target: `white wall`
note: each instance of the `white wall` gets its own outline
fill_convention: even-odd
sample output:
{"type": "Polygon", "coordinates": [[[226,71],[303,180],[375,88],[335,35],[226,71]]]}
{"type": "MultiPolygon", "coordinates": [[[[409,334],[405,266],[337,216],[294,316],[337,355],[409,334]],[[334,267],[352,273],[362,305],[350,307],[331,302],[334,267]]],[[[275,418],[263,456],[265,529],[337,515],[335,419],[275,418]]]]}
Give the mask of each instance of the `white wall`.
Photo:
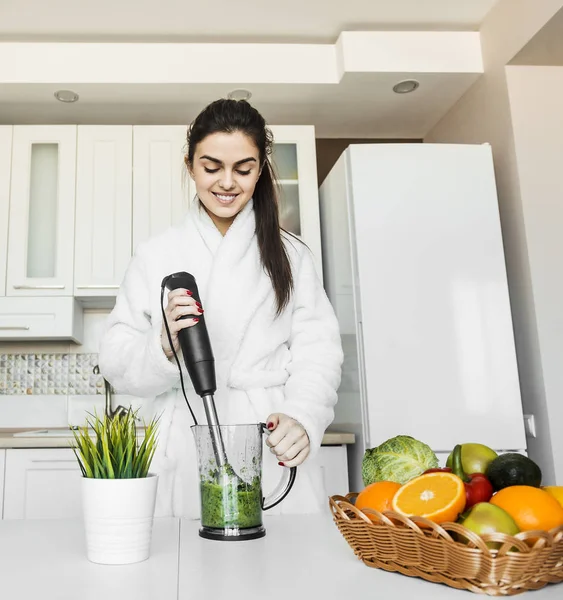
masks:
{"type": "Polygon", "coordinates": [[[563,485],[563,437],[560,432],[563,421],[563,172],[563,67],[508,66],[507,71],[508,92],[511,110],[515,152],[519,179],[521,204],[524,218],[532,287],[536,314],[536,321],[546,401],[547,423],[551,434],[556,480],[563,485]]]}
{"type": "MultiPolygon", "coordinates": [[[[538,312],[544,308],[535,305],[533,268],[529,256],[526,220],[529,216],[522,203],[519,175],[506,72],[506,65],[563,6],[563,0],[501,0],[488,15],[480,30],[485,74],[460,100],[442,120],[429,132],[423,141],[437,143],[490,143],[493,150],[506,262],[509,284],[522,399],[524,411],[535,415],[538,438],[528,438],[529,455],[540,464],[544,473],[544,482],[555,482],[555,465],[553,457],[548,402],[561,402],[561,396],[552,399],[547,396],[543,365],[545,356],[540,349],[540,338],[538,326],[538,312]]],[[[558,482],[563,484],[563,472],[558,472],[558,482]]],[[[562,460],[561,450],[557,449],[558,460],[562,460]]]]}
{"type": "MultiPolygon", "coordinates": [[[[86,417],[86,412],[103,411],[105,399],[104,395],[9,395],[0,395],[0,428],[27,428],[64,427],[69,423],[82,425],[86,417]]],[[[108,310],[84,310],[84,341],[82,345],[66,342],[0,342],[0,354],[86,354],[97,353],[108,310]]],[[[127,403],[128,398],[114,398],[114,407],[119,403],[127,403]]],[[[137,408],[141,402],[130,400],[137,408]]]]}

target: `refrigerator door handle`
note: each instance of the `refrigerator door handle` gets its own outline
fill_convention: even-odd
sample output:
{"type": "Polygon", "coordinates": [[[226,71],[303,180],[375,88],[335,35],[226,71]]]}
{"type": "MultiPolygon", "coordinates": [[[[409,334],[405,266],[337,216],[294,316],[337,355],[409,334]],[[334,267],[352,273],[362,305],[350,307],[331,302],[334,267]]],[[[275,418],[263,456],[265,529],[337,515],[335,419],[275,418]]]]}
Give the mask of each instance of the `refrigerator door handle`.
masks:
{"type": "Polygon", "coordinates": [[[361,399],[361,408],[362,424],[364,443],[365,448],[371,448],[370,433],[370,429],[367,392],[366,370],[364,350],[363,322],[357,320],[358,344],[359,376],[359,380],[361,399]]]}

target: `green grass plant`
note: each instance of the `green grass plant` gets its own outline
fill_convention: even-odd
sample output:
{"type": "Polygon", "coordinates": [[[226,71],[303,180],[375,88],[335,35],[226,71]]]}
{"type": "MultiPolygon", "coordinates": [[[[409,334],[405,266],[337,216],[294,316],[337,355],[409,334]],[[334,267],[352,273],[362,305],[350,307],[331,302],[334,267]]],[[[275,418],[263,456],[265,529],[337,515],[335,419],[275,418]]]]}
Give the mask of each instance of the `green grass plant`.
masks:
{"type": "Polygon", "coordinates": [[[145,428],[144,439],[140,440],[140,436],[136,426],[136,412],[129,408],[124,414],[112,417],[108,417],[105,413],[101,418],[96,414],[89,413],[86,424],[73,432],[74,440],[72,447],[80,466],[83,476],[87,478],[108,479],[119,479],[142,478],[147,477],[157,444],[158,417],[154,417],[145,428]]]}

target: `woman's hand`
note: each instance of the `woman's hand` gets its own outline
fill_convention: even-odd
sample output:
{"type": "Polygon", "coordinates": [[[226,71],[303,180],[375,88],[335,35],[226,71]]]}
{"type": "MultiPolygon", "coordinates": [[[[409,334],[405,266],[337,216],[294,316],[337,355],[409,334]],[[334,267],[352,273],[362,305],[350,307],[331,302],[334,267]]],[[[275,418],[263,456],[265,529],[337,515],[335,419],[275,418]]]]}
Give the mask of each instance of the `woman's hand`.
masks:
{"type": "MultiPolygon", "coordinates": [[[[165,314],[172,340],[174,350],[178,353],[180,349],[178,338],[178,332],[185,328],[194,326],[199,321],[198,317],[204,312],[201,304],[192,297],[191,291],[182,288],[178,288],[168,293],[168,304],[165,309],[165,314]],[[179,318],[185,315],[193,315],[193,318],[181,319],[179,318]]],[[[164,322],[163,321],[161,335],[161,343],[163,351],[170,361],[173,357],[173,353],[168,338],[164,322]]]]}
{"type": "Polygon", "coordinates": [[[310,453],[310,443],[308,435],[302,425],[297,421],[282,413],[275,413],[270,415],[267,421],[267,426],[271,433],[266,439],[267,444],[283,466],[292,467],[302,464],[310,453]]]}

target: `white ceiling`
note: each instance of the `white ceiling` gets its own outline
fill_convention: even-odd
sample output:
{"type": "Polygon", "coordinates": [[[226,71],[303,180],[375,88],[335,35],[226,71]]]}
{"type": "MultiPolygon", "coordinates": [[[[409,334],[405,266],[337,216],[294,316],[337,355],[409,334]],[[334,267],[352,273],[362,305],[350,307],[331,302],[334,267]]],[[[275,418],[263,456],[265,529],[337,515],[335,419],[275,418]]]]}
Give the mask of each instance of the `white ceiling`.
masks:
{"type": "MultiPolygon", "coordinates": [[[[0,123],[30,123],[185,124],[192,120],[205,104],[237,87],[248,87],[253,93],[252,101],[271,124],[315,124],[317,137],[356,137],[360,138],[423,137],[476,80],[479,74],[467,72],[386,72],[382,69],[369,77],[347,76],[333,85],[305,83],[246,83],[242,80],[230,84],[196,83],[157,85],[74,81],[61,79],[53,83],[10,81],[0,81],[0,123]],[[421,83],[420,89],[409,95],[396,95],[391,90],[393,83],[414,75],[421,83]],[[61,87],[73,89],[80,94],[80,101],[72,106],[54,100],[53,92],[61,87]]],[[[477,30],[488,12],[499,0],[285,0],[278,2],[263,0],[246,3],[223,0],[194,1],[186,0],[98,0],[94,2],[79,0],[0,0],[0,41],[91,42],[128,42],[281,43],[290,45],[300,43],[334,44],[342,31],[401,31],[477,30]]]]}
{"type": "MultiPolygon", "coordinates": [[[[338,85],[279,85],[257,84],[249,86],[254,94],[251,101],[261,112],[270,124],[281,125],[314,124],[316,129],[316,136],[322,138],[422,138],[439,119],[457,100],[477,77],[465,74],[426,74],[416,77],[422,84],[414,94],[398,95],[391,91],[397,80],[396,74],[381,74],[367,81],[349,79],[338,85]]],[[[205,105],[213,99],[224,97],[233,86],[214,84],[167,85],[165,89],[159,86],[145,85],[98,85],[84,84],[72,87],[80,92],[81,100],[75,104],[63,104],[53,99],[53,86],[49,84],[38,84],[31,86],[1,86],[0,91],[0,123],[154,124],[188,124],[205,105]]]]}
{"type": "Polygon", "coordinates": [[[394,29],[405,30],[476,30],[497,0],[279,0],[256,0],[249,2],[225,0],[0,0],[0,40],[35,41],[127,41],[242,42],[334,42],[342,31],[394,29]]]}

